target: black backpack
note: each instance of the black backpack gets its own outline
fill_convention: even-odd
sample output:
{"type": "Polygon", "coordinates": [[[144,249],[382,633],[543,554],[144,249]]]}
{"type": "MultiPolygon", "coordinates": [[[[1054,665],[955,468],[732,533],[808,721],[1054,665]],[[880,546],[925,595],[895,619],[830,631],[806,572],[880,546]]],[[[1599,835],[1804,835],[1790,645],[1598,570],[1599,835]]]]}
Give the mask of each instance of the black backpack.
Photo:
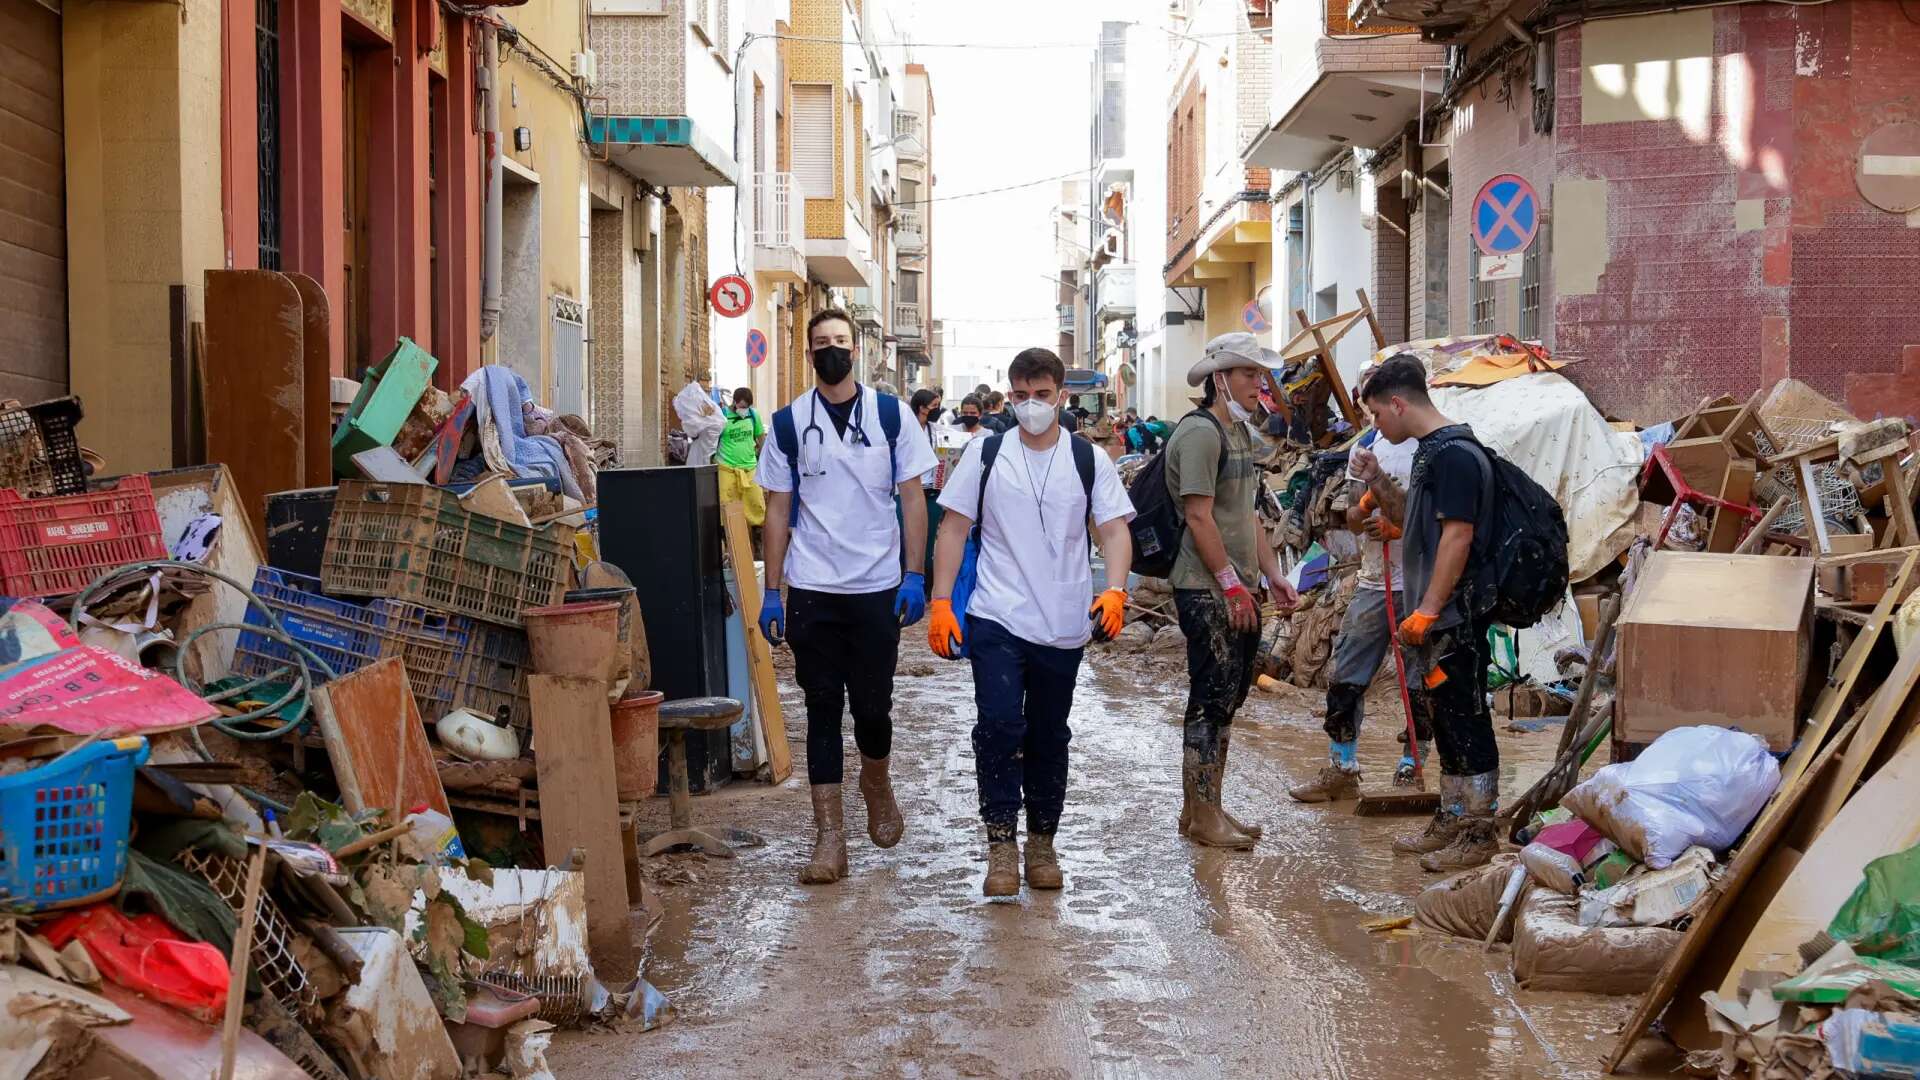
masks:
{"type": "Polygon", "coordinates": [[[1489,527],[1476,527],[1470,575],[1463,598],[1474,614],[1516,629],[1530,628],[1562,604],[1569,582],[1569,535],[1563,513],[1554,496],[1517,466],[1493,451],[1466,432],[1443,439],[1433,451],[1457,441],[1473,444],[1483,461],[1490,505],[1481,522],[1489,527]]]}
{"type": "MultiPolygon", "coordinates": [[[[1183,507],[1168,488],[1165,447],[1152,456],[1131,482],[1128,493],[1136,514],[1129,526],[1133,545],[1132,572],[1150,577],[1165,578],[1169,576],[1179,553],[1186,526],[1183,507]]],[[[1219,431],[1222,447],[1218,473],[1223,477],[1231,448],[1226,430],[1209,410],[1197,408],[1182,418],[1182,424],[1195,415],[1203,416],[1219,431]]],[[[1170,446],[1173,432],[1166,441],[1170,446]]]]}

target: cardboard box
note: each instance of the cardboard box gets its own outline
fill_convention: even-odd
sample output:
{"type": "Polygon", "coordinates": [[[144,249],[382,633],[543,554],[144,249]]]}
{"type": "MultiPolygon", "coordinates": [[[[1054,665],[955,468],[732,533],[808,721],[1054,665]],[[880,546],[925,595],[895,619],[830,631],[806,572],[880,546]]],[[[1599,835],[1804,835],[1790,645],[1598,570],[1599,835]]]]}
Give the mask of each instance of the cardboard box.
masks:
{"type": "Polygon", "coordinates": [[[1620,619],[1615,734],[1621,741],[1645,743],[1676,727],[1708,724],[1734,728],[1761,736],[1775,752],[1788,749],[1796,737],[1801,696],[1807,667],[1814,570],[1812,559],[1662,551],[1651,554],[1620,619]]]}

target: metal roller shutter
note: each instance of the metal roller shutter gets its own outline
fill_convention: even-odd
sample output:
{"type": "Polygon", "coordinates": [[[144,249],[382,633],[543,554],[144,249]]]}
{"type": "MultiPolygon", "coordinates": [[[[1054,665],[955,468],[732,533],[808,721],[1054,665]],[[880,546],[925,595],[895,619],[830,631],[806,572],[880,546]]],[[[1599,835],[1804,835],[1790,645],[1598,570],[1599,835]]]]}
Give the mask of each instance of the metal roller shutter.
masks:
{"type": "Polygon", "coordinates": [[[35,0],[0,0],[0,398],[17,398],[30,402],[64,394],[67,386],[66,257],[60,16],[35,0]]]}
{"type": "Polygon", "coordinates": [[[834,87],[830,84],[797,84],[792,87],[793,112],[792,119],[793,145],[791,149],[794,174],[804,198],[829,199],[836,195],[835,171],[836,143],[834,125],[834,87]]]}

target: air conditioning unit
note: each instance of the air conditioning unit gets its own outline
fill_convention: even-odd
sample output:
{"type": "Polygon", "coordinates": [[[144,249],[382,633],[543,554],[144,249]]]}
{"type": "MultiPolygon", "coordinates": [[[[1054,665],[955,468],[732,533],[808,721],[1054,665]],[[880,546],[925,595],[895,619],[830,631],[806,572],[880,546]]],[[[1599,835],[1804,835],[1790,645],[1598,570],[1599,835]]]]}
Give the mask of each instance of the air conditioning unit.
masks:
{"type": "Polygon", "coordinates": [[[1110,230],[1103,237],[1100,250],[1101,254],[1110,258],[1119,258],[1122,252],[1123,238],[1119,232],[1110,230]]]}
{"type": "Polygon", "coordinates": [[[585,50],[571,54],[571,76],[586,88],[592,88],[597,80],[597,56],[592,50],[585,50]]]}

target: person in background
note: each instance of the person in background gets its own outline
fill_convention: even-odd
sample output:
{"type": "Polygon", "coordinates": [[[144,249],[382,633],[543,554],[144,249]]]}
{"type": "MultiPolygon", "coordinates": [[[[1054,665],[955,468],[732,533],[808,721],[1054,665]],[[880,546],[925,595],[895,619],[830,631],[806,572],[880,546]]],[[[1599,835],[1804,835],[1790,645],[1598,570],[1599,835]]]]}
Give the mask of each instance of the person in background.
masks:
{"type": "MultiPolygon", "coordinates": [[[[922,475],[921,480],[927,506],[927,549],[925,565],[931,568],[935,541],[944,511],[938,500],[945,481],[947,467],[944,461],[936,460],[935,466],[922,475]]],[[[940,397],[937,391],[924,388],[915,392],[910,402],[915,417],[925,431],[928,443],[938,460],[940,451],[934,429],[940,412],[940,397]]]]}
{"type": "Polygon", "coordinates": [[[765,435],[765,427],[753,404],[753,390],[744,386],[734,390],[731,407],[721,410],[725,421],[714,460],[719,467],[719,494],[723,504],[740,502],[749,525],[756,527],[763,526],[766,514],[765,494],[754,480],[754,471],[765,435]]]}
{"type": "Polygon", "coordinates": [[[1277,356],[1248,332],[1222,334],[1209,341],[1186,380],[1201,390],[1200,407],[1181,420],[1166,447],[1166,478],[1170,494],[1181,504],[1187,525],[1170,578],[1181,630],[1186,638],[1190,685],[1183,734],[1183,785],[1185,796],[1179,830],[1199,845],[1249,848],[1261,837],[1260,827],[1245,825],[1222,809],[1221,801],[1232,719],[1250,691],[1261,634],[1260,604],[1252,589],[1263,586],[1280,612],[1290,612],[1299,601],[1256,517],[1260,478],[1250,420],[1256,407],[1264,368],[1277,365],[1277,356]]]}
{"type": "Polygon", "coordinates": [[[1005,395],[998,391],[990,391],[983,402],[984,408],[982,423],[991,433],[1002,433],[1016,426],[1014,419],[1005,409],[1005,395]]]}
{"type": "Polygon", "coordinates": [[[1394,484],[1376,454],[1360,448],[1350,456],[1351,473],[1368,487],[1386,519],[1404,532],[1400,566],[1405,596],[1413,608],[1403,612],[1398,635],[1406,650],[1410,678],[1423,684],[1441,767],[1441,806],[1423,832],[1393,842],[1395,852],[1420,855],[1423,870],[1446,874],[1488,862],[1499,849],[1495,820],[1498,798],[1499,754],[1487,697],[1490,622],[1462,594],[1465,583],[1476,580],[1476,523],[1487,520],[1492,498],[1491,463],[1471,440],[1471,430],[1439,413],[1428,395],[1424,363],[1403,353],[1382,362],[1364,384],[1361,399],[1386,441],[1418,441],[1405,490],[1394,484]]]}
{"type": "Polygon", "coordinates": [[[1066,369],[1055,354],[1038,347],[1021,352],[1007,368],[1018,435],[1001,434],[968,444],[942,498],[948,511],[937,546],[928,644],[949,660],[963,644],[972,663],[978,719],[972,733],[980,807],[988,839],[987,897],[1017,895],[1022,873],[1017,831],[1023,799],[1027,817],[1026,881],[1034,889],[1059,889],[1065,884],[1053,843],[1067,796],[1069,728],[1067,723],[1081,659],[1090,636],[1108,640],[1122,629],[1132,542],[1127,527],[1134,510],[1112,464],[1089,443],[1063,434],[1057,401],[1066,369]],[[975,519],[982,529],[975,584],[963,629],[952,610],[951,597],[975,519]],[[1090,519],[1106,562],[1105,588],[1091,606],[1090,519]]]}
{"type": "Polygon", "coordinates": [[[759,461],[757,480],[769,494],[764,539],[766,588],[758,630],[775,646],[791,638],[796,680],[804,694],[807,718],[807,763],[816,832],[813,854],[798,876],[802,884],[834,883],[848,874],[843,808],[843,710],[851,710],[861,762],[859,787],[866,807],[869,838],[881,849],[897,845],[906,828],[890,782],[893,682],[901,630],[924,617],[925,502],[920,478],[936,460],[907,404],[874,393],[854,377],[857,344],[852,316],[835,308],[815,313],[806,328],[816,387],[776,413],[759,461]],[[789,616],[779,589],[788,584],[789,616]],[[897,497],[903,519],[892,513],[897,497]]]}
{"type": "Polygon", "coordinates": [[[983,413],[983,399],[975,394],[968,394],[961,401],[957,423],[972,438],[994,433],[985,425],[983,413]]]}

